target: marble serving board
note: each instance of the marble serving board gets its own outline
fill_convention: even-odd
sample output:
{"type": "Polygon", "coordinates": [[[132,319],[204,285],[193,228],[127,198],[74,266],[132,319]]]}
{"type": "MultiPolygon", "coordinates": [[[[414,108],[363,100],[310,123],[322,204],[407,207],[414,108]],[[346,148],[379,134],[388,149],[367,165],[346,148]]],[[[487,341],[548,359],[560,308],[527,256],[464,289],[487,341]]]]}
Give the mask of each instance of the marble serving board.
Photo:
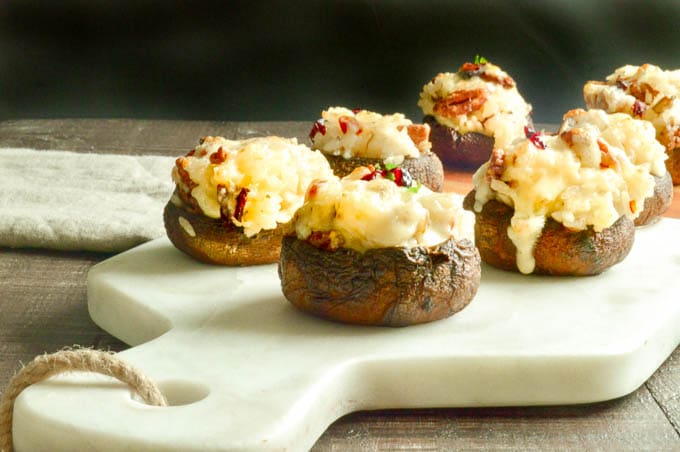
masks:
{"type": "Polygon", "coordinates": [[[449,319],[419,326],[396,328],[347,326],[314,318],[299,312],[283,298],[275,265],[240,268],[223,268],[196,263],[173,248],[167,239],[156,240],[100,263],[91,269],[88,280],[89,309],[95,323],[133,347],[120,354],[159,384],[170,401],[171,407],[151,407],[139,402],[124,385],[104,377],[82,372],[61,376],[27,389],[16,402],[14,428],[16,450],[184,450],[307,450],[334,420],[346,413],[360,409],[565,404],[600,401],[626,395],[641,385],[680,343],[680,220],[667,219],[638,231],[635,246],[625,262],[596,277],[573,278],[524,276],[485,267],[478,295],[466,309],[449,319]]]}

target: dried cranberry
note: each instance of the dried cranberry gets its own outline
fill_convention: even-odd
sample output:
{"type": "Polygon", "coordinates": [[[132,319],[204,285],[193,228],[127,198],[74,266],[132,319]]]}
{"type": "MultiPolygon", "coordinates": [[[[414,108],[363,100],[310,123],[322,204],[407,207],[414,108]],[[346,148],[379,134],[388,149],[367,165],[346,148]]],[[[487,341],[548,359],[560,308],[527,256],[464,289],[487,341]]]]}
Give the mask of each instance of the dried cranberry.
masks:
{"type": "Polygon", "coordinates": [[[413,178],[408,170],[398,167],[386,169],[381,171],[381,176],[390,180],[394,181],[397,186],[407,187],[411,186],[413,182],[413,178]]]}
{"type": "Polygon", "coordinates": [[[629,87],[629,82],[628,82],[621,80],[617,80],[616,82],[616,86],[620,89],[624,91],[627,91],[629,87]]]}
{"type": "Polygon", "coordinates": [[[351,110],[354,115],[355,113],[355,115],[364,110],[360,108],[356,108],[351,110]]]}
{"type": "Polygon", "coordinates": [[[458,72],[460,76],[464,79],[468,79],[474,76],[478,76],[483,72],[479,64],[472,63],[466,62],[460,68],[458,72]]]}
{"type": "Polygon", "coordinates": [[[377,175],[378,171],[374,168],[369,166],[370,172],[365,175],[361,178],[361,180],[366,181],[370,181],[375,179],[377,175]]]}
{"type": "Polygon", "coordinates": [[[413,178],[407,170],[398,167],[391,170],[394,175],[394,180],[397,185],[403,187],[407,187],[411,186],[413,182],[413,178]]]}
{"type": "Polygon", "coordinates": [[[647,106],[645,103],[641,102],[638,100],[636,100],[633,105],[632,108],[633,115],[637,117],[642,117],[642,116],[645,112],[647,110],[647,106]]]}
{"type": "Polygon", "coordinates": [[[244,213],[246,203],[249,190],[248,188],[242,188],[237,196],[236,201],[236,205],[233,216],[238,221],[240,221],[244,213]]]}
{"type": "Polygon", "coordinates": [[[368,181],[374,180],[378,175],[385,179],[393,181],[397,186],[404,187],[409,187],[413,186],[414,180],[412,176],[408,170],[398,167],[389,167],[385,169],[369,167],[371,171],[362,177],[361,180],[368,181]]]}
{"type": "Polygon", "coordinates": [[[323,119],[318,119],[320,120],[315,121],[309,134],[309,138],[313,140],[317,133],[321,133],[323,135],[327,134],[326,133],[326,128],[323,119]]]}
{"type": "Polygon", "coordinates": [[[524,131],[526,138],[530,140],[534,146],[540,149],[545,149],[545,145],[541,139],[541,135],[540,132],[537,132],[525,125],[524,131]]]}
{"type": "Polygon", "coordinates": [[[360,126],[358,122],[354,117],[343,115],[338,118],[338,122],[341,130],[344,135],[350,128],[354,131],[356,135],[360,135],[363,130],[360,126]]]}

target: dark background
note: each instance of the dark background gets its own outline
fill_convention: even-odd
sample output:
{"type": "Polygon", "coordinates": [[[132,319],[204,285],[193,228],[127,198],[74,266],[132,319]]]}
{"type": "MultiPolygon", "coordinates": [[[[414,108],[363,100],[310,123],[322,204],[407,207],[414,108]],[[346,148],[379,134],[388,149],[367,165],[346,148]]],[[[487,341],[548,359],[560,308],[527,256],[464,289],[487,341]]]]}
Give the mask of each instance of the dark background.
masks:
{"type": "Polygon", "coordinates": [[[329,104],[366,108],[385,113],[400,111],[417,121],[422,116],[416,103],[422,86],[440,71],[454,71],[477,53],[500,65],[515,78],[524,97],[533,104],[536,122],[558,122],[565,110],[582,105],[581,88],[586,79],[600,79],[622,64],[652,62],[667,68],[680,67],[680,2],[664,1],[649,2],[604,0],[544,1],[416,1],[265,1],[231,2],[188,1],[0,0],[0,119],[76,117],[110,117],[232,120],[313,120],[329,104]]]}

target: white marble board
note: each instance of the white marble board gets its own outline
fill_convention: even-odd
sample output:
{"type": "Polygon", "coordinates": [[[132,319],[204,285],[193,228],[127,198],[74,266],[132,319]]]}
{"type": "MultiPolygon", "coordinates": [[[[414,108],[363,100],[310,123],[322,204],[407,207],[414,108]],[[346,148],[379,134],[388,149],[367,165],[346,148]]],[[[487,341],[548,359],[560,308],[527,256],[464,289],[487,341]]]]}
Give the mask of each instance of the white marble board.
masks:
{"type": "Polygon", "coordinates": [[[223,268],[196,263],[174,249],[167,239],[155,240],[94,266],[88,277],[88,295],[91,318],[109,333],[134,346],[120,354],[160,384],[173,406],[163,408],[147,406],[135,399],[126,387],[105,377],[82,373],[58,377],[27,389],[16,401],[14,427],[16,450],[184,450],[307,450],[336,418],[358,409],[566,404],[600,401],[626,395],[641,385],[680,343],[680,221],[667,219],[638,231],[633,251],[623,263],[596,277],[572,278],[524,276],[484,267],[482,284],[474,301],[461,313],[440,322],[398,329],[348,326],[313,318],[297,311],[282,296],[275,265],[241,268],[223,268]]]}

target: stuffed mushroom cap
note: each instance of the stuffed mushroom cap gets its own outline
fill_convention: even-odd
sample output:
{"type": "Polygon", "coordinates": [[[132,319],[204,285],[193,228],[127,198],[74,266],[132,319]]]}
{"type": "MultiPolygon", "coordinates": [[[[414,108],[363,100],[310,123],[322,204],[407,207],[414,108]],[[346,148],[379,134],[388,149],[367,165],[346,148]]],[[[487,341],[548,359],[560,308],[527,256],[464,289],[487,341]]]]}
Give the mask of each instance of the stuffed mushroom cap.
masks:
{"type": "Polygon", "coordinates": [[[317,178],[334,178],[326,159],[319,152],[314,151],[292,139],[272,136],[237,140],[209,136],[201,139],[198,145],[184,156],[177,159],[172,175],[177,187],[164,216],[169,238],[180,249],[206,262],[234,265],[244,265],[277,261],[284,226],[303,203],[305,193],[311,182],[317,178]],[[254,260],[247,250],[249,244],[266,251],[268,242],[273,251],[254,260]]]}
{"type": "Polygon", "coordinates": [[[405,168],[424,185],[435,191],[442,191],[444,176],[443,167],[437,155],[431,152],[430,127],[426,124],[415,124],[400,113],[382,114],[362,109],[349,109],[342,107],[331,107],[321,113],[321,118],[314,123],[310,133],[311,147],[321,151],[327,158],[337,176],[344,177],[360,166],[400,166],[405,168]]]}
{"type": "Polygon", "coordinates": [[[425,117],[424,122],[431,125],[433,150],[447,166],[464,169],[475,169],[488,160],[493,147],[505,147],[519,137],[524,137],[524,127],[532,127],[531,116],[532,106],[526,102],[519,92],[514,80],[498,66],[478,57],[475,62],[463,64],[457,72],[441,72],[422,88],[418,104],[421,108],[425,117]]]}
{"type": "Polygon", "coordinates": [[[610,113],[623,113],[635,118],[649,121],[654,127],[658,141],[665,147],[667,155],[666,166],[675,185],[680,184],[680,70],[664,70],[654,64],[644,64],[640,66],[625,65],[618,68],[603,81],[589,81],[584,86],[583,92],[585,101],[588,108],[602,109],[610,113]]]}
{"type": "Polygon", "coordinates": [[[403,326],[446,318],[466,306],[475,295],[480,279],[480,259],[473,242],[474,216],[462,208],[462,196],[448,193],[437,193],[416,184],[399,184],[399,177],[385,178],[372,168],[361,167],[341,180],[318,181],[310,186],[304,204],[296,214],[292,224],[295,233],[284,238],[279,269],[284,295],[291,303],[304,312],[335,321],[368,325],[403,326]]]}
{"type": "MultiPolygon", "coordinates": [[[[597,271],[588,272],[551,271],[542,263],[535,262],[540,252],[536,248],[549,220],[559,223],[566,231],[575,233],[589,229],[599,234],[618,222],[621,217],[626,217],[630,223],[642,212],[646,198],[653,195],[655,182],[650,170],[663,164],[663,150],[650,144],[647,154],[641,153],[636,157],[629,155],[625,149],[629,142],[640,138],[640,133],[653,133],[644,122],[629,123],[626,115],[614,116],[599,111],[589,115],[580,110],[568,112],[558,134],[551,136],[535,133],[504,149],[496,148],[490,160],[477,171],[474,177],[475,193],[473,206],[478,221],[483,220],[485,203],[494,200],[512,208],[512,216],[507,228],[492,233],[507,235],[516,249],[516,268],[523,273],[532,273],[537,267],[550,274],[587,274],[598,273],[606,268],[596,267],[597,271]],[[574,121],[574,116],[584,115],[591,120],[574,121]],[[605,121],[599,125],[595,119],[605,121]]],[[[628,241],[632,247],[633,233],[627,233],[619,239],[628,241]]],[[[478,246],[492,242],[477,235],[478,246]]],[[[491,230],[478,228],[477,233],[491,234],[491,230]]]]}

